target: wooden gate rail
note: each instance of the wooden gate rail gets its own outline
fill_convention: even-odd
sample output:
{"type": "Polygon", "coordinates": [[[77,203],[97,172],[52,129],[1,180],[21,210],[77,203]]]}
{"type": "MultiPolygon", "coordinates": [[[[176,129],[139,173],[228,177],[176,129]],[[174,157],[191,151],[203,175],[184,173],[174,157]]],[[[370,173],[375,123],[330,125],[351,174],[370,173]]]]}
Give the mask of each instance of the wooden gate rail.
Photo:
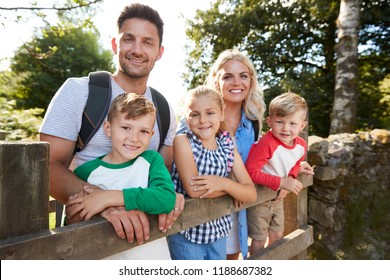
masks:
{"type": "MultiPolygon", "coordinates": [[[[5,144],[0,142],[0,168],[1,172],[0,183],[0,259],[85,259],[100,259],[136,246],[118,238],[111,224],[101,217],[97,217],[92,220],[49,230],[48,225],[48,211],[49,207],[48,192],[48,146],[44,143],[11,143],[5,144]],[[10,176],[17,174],[17,178],[10,176]]],[[[298,196],[290,194],[285,199],[286,205],[294,208],[286,216],[286,236],[281,240],[268,248],[261,254],[253,256],[250,259],[290,259],[297,255],[304,259],[304,252],[313,242],[313,234],[312,229],[307,223],[307,187],[298,196]]],[[[182,214],[167,233],[163,233],[158,230],[157,215],[149,215],[150,233],[150,241],[179,232],[185,229],[225,215],[237,210],[231,197],[226,196],[213,199],[193,199],[186,201],[185,208],[182,214]]],[[[257,202],[250,204],[245,204],[243,209],[265,201],[274,198],[275,192],[265,187],[257,186],[257,202]]],[[[312,176],[300,176],[300,180],[306,187],[312,185],[312,176]]]]}

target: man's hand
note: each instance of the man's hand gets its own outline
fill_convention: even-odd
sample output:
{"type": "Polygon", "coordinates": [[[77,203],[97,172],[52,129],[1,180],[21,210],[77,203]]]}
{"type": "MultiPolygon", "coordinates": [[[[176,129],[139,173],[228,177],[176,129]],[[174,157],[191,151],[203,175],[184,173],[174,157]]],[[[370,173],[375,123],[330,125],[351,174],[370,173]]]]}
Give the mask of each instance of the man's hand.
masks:
{"type": "Polygon", "coordinates": [[[142,244],[150,238],[149,222],[145,213],[138,210],[134,210],[126,211],[124,207],[110,207],[101,212],[101,216],[112,224],[119,238],[123,239],[127,238],[127,241],[130,243],[134,242],[134,236],[139,245],[142,244]]]}
{"type": "Polygon", "coordinates": [[[182,212],[184,210],[185,200],[183,195],[179,193],[176,193],[176,197],[175,206],[174,208],[170,213],[166,214],[159,214],[158,220],[159,222],[159,230],[160,230],[165,233],[167,230],[171,229],[174,222],[175,222],[182,212]]]}

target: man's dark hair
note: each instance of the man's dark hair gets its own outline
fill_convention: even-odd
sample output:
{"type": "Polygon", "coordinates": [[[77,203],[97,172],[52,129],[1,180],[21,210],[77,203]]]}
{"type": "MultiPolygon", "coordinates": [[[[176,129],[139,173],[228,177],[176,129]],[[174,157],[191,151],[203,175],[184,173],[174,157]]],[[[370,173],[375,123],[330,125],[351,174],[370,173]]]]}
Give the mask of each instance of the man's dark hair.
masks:
{"type": "Polygon", "coordinates": [[[138,3],[134,3],[125,7],[120,14],[117,21],[117,27],[119,31],[122,28],[124,21],[128,19],[135,18],[146,20],[150,22],[156,26],[157,28],[160,41],[160,46],[161,46],[163,38],[163,28],[164,24],[158,12],[150,7],[149,6],[138,3]]]}

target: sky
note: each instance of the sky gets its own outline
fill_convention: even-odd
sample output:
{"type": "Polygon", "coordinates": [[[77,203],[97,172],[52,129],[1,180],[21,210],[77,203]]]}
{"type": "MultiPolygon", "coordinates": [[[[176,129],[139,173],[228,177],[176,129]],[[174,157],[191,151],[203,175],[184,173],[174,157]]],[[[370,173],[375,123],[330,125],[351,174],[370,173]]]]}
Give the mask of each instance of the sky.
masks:
{"type": "MultiPolygon", "coordinates": [[[[164,32],[163,43],[165,50],[163,56],[156,64],[150,76],[148,84],[158,90],[165,95],[169,102],[177,111],[179,102],[181,98],[186,92],[181,75],[186,70],[184,63],[186,56],[184,48],[186,42],[185,29],[185,19],[194,17],[196,9],[207,9],[212,1],[208,0],[187,0],[183,1],[171,0],[140,0],[136,1],[122,0],[105,0],[101,7],[93,19],[100,32],[101,43],[104,48],[111,49],[111,39],[112,31],[115,26],[116,20],[121,10],[124,6],[134,2],[146,4],[157,10],[164,21],[164,32]]],[[[1,20],[4,21],[3,17],[6,16],[8,20],[4,26],[0,26],[0,38],[4,39],[5,43],[0,44],[0,70],[6,69],[8,65],[8,58],[13,56],[13,52],[24,42],[31,38],[31,30],[41,22],[32,20],[27,23],[14,23],[15,13],[7,12],[2,11],[1,20]]],[[[16,0],[12,1],[6,0],[0,0],[0,7],[12,7],[29,6],[30,0],[16,0]]],[[[51,7],[54,0],[40,0],[38,6],[51,7]]]]}

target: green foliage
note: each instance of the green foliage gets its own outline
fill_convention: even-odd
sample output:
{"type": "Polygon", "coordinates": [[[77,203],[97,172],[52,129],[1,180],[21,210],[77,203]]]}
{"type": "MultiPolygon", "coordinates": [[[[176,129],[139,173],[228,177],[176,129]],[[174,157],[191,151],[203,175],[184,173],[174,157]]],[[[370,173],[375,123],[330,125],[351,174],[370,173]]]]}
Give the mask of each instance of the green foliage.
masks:
{"type": "Polygon", "coordinates": [[[96,5],[103,0],[64,0],[55,2],[52,7],[41,6],[36,2],[30,2],[23,7],[11,8],[5,8],[1,7],[0,24],[6,27],[11,21],[26,25],[28,29],[34,19],[35,35],[31,40],[25,43],[15,51],[11,66],[12,71],[5,71],[0,73],[0,112],[2,117],[0,121],[0,129],[7,131],[7,140],[37,140],[38,129],[49,102],[62,83],[70,76],[86,76],[90,71],[101,70],[114,71],[111,51],[105,50],[98,44],[99,34],[94,27],[91,19],[95,12],[96,5]]]}
{"type": "Polygon", "coordinates": [[[381,128],[390,129],[390,74],[384,76],[383,70],[376,64],[372,64],[363,60],[360,63],[359,72],[360,76],[359,87],[359,99],[357,111],[357,115],[359,126],[359,130],[367,130],[380,127],[381,128]]]}
{"type": "Polygon", "coordinates": [[[41,34],[36,36],[32,41],[26,43],[17,50],[15,55],[12,60],[11,69],[18,75],[24,75],[25,77],[18,85],[16,92],[8,97],[17,99],[16,108],[46,108],[54,94],[65,80],[69,77],[76,76],[85,76],[91,71],[102,70],[113,71],[112,56],[111,51],[103,50],[98,42],[99,34],[96,30],[92,31],[77,27],[69,26],[65,29],[61,29],[54,27],[48,27],[42,30],[41,34]]]}
{"type": "Polygon", "coordinates": [[[38,108],[31,109],[25,110],[19,110],[15,109],[15,101],[7,101],[5,97],[0,97],[0,112],[1,116],[0,123],[0,130],[7,132],[6,139],[10,141],[13,140],[32,140],[37,141],[38,130],[40,125],[42,121],[41,115],[44,109],[38,108]]]}
{"type": "Polygon", "coordinates": [[[89,0],[85,1],[81,0],[69,0],[51,1],[51,6],[46,3],[40,3],[31,0],[24,3],[16,4],[14,7],[7,5],[7,7],[2,7],[0,2],[0,10],[2,11],[0,14],[0,25],[6,26],[11,22],[16,22],[22,24],[29,24],[31,19],[41,19],[43,23],[49,24],[50,18],[53,18],[53,15],[58,15],[54,18],[60,17],[66,20],[62,22],[71,22],[76,25],[84,25],[89,22],[91,18],[94,14],[96,9],[96,5],[104,1],[105,0],[89,0]]]}
{"type": "MultiPolygon", "coordinates": [[[[289,90],[299,93],[306,98],[310,109],[310,134],[328,136],[330,124],[330,113],[333,103],[336,56],[334,49],[337,39],[336,21],[339,13],[340,0],[326,0],[322,1],[306,0],[286,1],[218,0],[206,11],[197,11],[195,18],[187,21],[186,33],[191,42],[187,47],[189,57],[186,62],[188,70],[184,77],[189,88],[203,82],[211,64],[222,50],[235,47],[247,53],[257,68],[259,80],[265,88],[266,104],[276,95],[289,90]]],[[[372,66],[376,70],[363,81],[360,87],[361,99],[358,105],[363,108],[370,101],[373,105],[372,110],[359,110],[358,128],[375,127],[383,127],[386,118],[378,112],[382,110],[388,113],[390,108],[386,102],[379,104],[385,94],[379,90],[379,84],[389,72],[389,37],[390,27],[388,14],[390,13],[386,0],[374,1],[363,0],[362,9],[360,41],[361,51],[359,61],[361,75],[367,74],[372,66]]]]}
{"type": "Polygon", "coordinates": [[[42,121],[40,116],[43,112],[43,109],[37,108],[22,110],[15,109],[16,101],[7,98],[14,88],[16,83],[23,78],[16,76],[15,73],[9,71],[0,72],[0,116],[1,114],[0,123],[0,130],[7,132],[6,139],[9,140],[37,140],[38,129],[42,121]]]}

